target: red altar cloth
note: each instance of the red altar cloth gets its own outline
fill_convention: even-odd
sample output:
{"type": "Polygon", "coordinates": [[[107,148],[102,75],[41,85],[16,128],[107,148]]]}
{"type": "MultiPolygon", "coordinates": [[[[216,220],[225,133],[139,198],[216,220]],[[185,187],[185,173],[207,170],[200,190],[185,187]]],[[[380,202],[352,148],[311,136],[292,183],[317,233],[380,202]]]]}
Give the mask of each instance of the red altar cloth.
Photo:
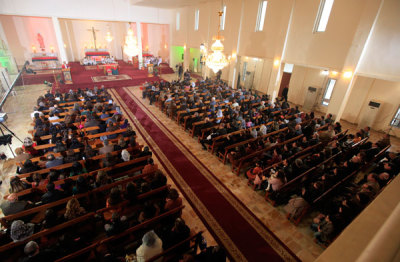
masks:
{"type": "Polygon", "coordinates": [[[58,60],[58,57],[50,56],[46,56],[42,57],[32,57],[32,62],[47,61],[51,61],[58,60]]]}
{"type": "Polygon", "coordinates": [[[100,51],[96,52],[92,51],[94,52],[85,52],[85,56],[110,56],[110,53],[105,51],[100,51]]]}

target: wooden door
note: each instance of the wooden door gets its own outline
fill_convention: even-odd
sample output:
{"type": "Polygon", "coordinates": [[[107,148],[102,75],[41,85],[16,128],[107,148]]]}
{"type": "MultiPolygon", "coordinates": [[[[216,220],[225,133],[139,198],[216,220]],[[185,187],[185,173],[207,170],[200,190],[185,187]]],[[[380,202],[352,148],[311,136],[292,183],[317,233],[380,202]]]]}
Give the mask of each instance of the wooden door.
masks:
{"type": "Polygon", "coordinates": [[[283,92],[284,87],[289,86],[290,79],[291,77],[291,73],[283,72],[281,82],[278,96],[281,96],[282,94],[282,90],[283,92]]]}

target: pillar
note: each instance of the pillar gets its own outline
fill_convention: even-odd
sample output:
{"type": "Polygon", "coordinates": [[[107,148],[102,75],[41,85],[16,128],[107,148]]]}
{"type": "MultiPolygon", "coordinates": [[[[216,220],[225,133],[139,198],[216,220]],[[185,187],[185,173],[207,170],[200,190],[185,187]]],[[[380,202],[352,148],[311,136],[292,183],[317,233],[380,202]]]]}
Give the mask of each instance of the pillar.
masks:
{"type": "Polygon", "coordinates": [[[64,43],[62,35],[59,21],[57,17],[52,17],[52,21],[56,37],[58,49],[59,51],[59,58],[62,64],[65,60],[65,62],[68,62],[67,55],[64,47],[64,43]]]}
{"type": "MultiPolygon", "coordinates": [[[[280,86],[282,62],[280,58],[276,58],[271,62],[273,63],[270,75],[268,86],[267,93],[270,97],[272,102],[276,100],[275,99],[278,95],[280,86]]],[[[268,62],[270,61],[265,61],[268,62]]]]}
{"type": "Polygon", "coordinates": [[[142,43],[142,37],[141,24],[140,22],[136,22],[137,32],[137,36],[138,52],[139,50],[138,55],[139,69],[142,69],[143,65],[143,60],[142,43]]]}
{"type": "Polygon", "coordinates": [[[295,6],[295,0],[286,2],[288,8],[281,9],[287,13],[282,13],[282,17],[283,19],[281,25],[281,33],[278,37],[278,41],[281,43],[275,52],[274,57],[272,63],[272,67],[269,80],[267,92],[270,95],[272,103],[278,95],[283,71],[283,66],[282,62],[285,59],[287,42],[289,37],[292,20],[293,15],[295,6]]]}
{"type": "Polygon", "coordinates": [[[183,64],[184,71],[185,71],[190,68],[190,49],[185,42],[184,47],[184,66],[183,64]]]}

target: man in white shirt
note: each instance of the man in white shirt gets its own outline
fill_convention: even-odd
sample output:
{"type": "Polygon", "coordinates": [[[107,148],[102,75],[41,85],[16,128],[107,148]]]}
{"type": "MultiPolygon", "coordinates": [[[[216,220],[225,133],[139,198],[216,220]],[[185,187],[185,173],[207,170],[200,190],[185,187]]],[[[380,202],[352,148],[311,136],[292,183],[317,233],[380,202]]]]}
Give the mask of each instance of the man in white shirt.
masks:
{"type": "Polygon", "coordinates": [[[51,124],[56,125],[56,124],[60,124],[60,122],[51,122],[52,120],[56,120],[60,118],[52,113],[54,112],[50,112],[49,117],[49,122],[50,120],[51,124]]]}
{"type": "MultiPolygon", "coordinates": [[[[148,232],[143,236],[142,240],[142,244],[136,251],[137,261],[139,262],[143,262],[163,252],[162,244],[162,240],[157,236],[153,230],[148,232]]],[[[155,261],[157,262],[162,261],[163,258],[160,258],[155,261]]]]}
{"type": "Polygon", "coordinates": [[[37,114],[38,112],[39,116],[43,116],[44,114],[40,111],[38,111],[38,109],[36,106],[32,109],[35,110],[31,113],[31,117],[33,121],[35,117],[34,116],[36,112],[37,114]]]}

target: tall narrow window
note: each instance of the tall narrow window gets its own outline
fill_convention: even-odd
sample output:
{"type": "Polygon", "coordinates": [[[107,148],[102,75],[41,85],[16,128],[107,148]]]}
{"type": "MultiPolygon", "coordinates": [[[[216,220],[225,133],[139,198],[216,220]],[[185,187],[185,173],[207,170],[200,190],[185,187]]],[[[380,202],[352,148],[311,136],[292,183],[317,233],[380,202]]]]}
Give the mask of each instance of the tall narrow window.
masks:
{"type": "Polygon", "coordinates": [[[390,124],[390,125],[395,127],[400,128],[400,105],[397,111],[390,124]]]}
{"type": "Polygon", "coordinates": [[[225,25],[226,11],[226,5],[224,5],[221,11],[223,12],[220,26],[220,30],[224,30],[225,29],[225,25]]]}
{"type": "Polygon", "coordinates": [[[324,32],[326,29],[327,25],[330,15],[334,1],[335,0],[321,0],[314,27],[314,32],[324,32]]]}
{"type": "Polygon", "coordinates": [[[179,31],[180,29],[180,15],[179,11],[176,15],[176,31],[179,31]]]}
{"type": "Polygon", "coordinates": [[[334,89],[335,83],[336,85],[336,80],[334,79],[328,79],[328,80],[325,92],[323,97],[322,104],[323,105],[328,106],[334,89]]]}
{"type": "Polygon", "coordinates": [[[195,25],[194,29],[196,32],[199,28],[199,9],[196,9],[195,14],[195,25]]]}
{"type": "Polygon", "coordinates": [[[258,12],[256,26],[256,32],[259,31],[263,31],[267,6],[267,1],[260,1],[258,12]]]}

